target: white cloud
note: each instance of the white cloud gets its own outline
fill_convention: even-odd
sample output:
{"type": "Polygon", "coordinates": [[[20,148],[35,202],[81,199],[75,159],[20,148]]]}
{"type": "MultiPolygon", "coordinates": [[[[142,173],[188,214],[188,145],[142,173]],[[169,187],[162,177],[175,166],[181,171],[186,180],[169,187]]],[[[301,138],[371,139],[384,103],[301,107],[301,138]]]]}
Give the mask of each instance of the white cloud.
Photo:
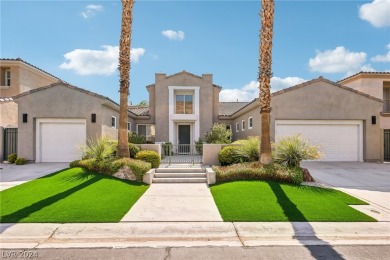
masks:
{"type": "Polygon", "coordinates": [[[184,40],[185,36],[185,33],[182,31],[166,30],[161,32],[163,36],[164,36],[171,40],[177,40],[181,41],[184,40]]]}
{"type": "Polygon", "coordinates": [[[361,6],[359,10],[359,16],[360,18],[369,22],[374,26],[377,27],[383,27],[390,26],[390,0],[375,0],[371,3],[368,3],[361,6]]]}
{"type": "MultiPolygon", "coordinates": [[[[234,102],[238,101],[243,102],[252,100],[259,97],[259,83],[256,81],[251,81],[239,89],[223,89],[220,93],[220,101],[229,102],[234,102]]],[[[299,84],[307,80],[297,77],[288,77],[284,78],[276,77],[271,77],[271,92],[273,92],[289,87],[299,84]]]]}
{"type": "Polygon", "coordinates": [[[388,50],[387,54],[383,55],[376,55],[375,57],[371,58],[371,61],[376,62],[390,62],[390,42],[386,47],[388,50]]]}
{"type": "Polygon", "coordinates": [[[86,10],[80,14],[86,19],[93,16],[98,12],[102,12],[103,10],[103,6],[101,5],[97,5],[91,4],[86,6],[86,10]]]}
{"type": "MultiPolygon", "coordinates": [[[[108,76],[114,74],[118,67],[119,50],[119,46],[104,45],[102,46],[103,50],[77,49],[67,53],[64,56],[66,61],[60,65],[60,68],[70,70],[74,70],[77,74],[84,75],[104,75],[108,76]]],[[[131,48],[131,61],[137,63],[142,55],[145,53],[145,49],[141,48],[131,48]]]]}
{"type": "Polygon", "coordinates": [[[314,72],[329,73],[351,73],[359,71],[365,64],[367,54],[363,52],[352,52],[348,50],[343,46],[339,46],[332,50],[327,50],[323,52],[317,50],[317,55],[309,60],[309,64],[310,70],[314,72]]]}

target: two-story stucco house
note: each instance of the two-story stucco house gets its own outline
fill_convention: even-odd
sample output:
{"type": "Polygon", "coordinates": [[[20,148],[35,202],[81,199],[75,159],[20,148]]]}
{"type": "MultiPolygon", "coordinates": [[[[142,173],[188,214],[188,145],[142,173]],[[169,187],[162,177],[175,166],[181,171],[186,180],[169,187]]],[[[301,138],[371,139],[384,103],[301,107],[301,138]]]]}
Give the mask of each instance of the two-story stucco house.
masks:
{"type": "MultiPolygon", "coordinates": [[[[390,160],[390,125],[388,119],[390,73],[360,73],[336,83],[321,77],[277,92],[272,94],[271,131],[272,141],[276,141],[284,136],[300,134],[319,146],[324,155],[323,160],[334,161],[377,161],[390,160]]],[[[223,123],[233,131],[233,140],[260,134],[260,119],[258,99],[248,102],[219,102],[219,94],[222,88],[213,83],[212,74],[195,75],[184,71],[172,75],[157,73],[153,84],[146,86],[149,96],[149,106],[129,106],[128,117],[128,130],[146,136],[148,140],[158,143],[170,142],[174,144],[194,144],[199,138],[203,138],[213,123],[223,123]]],[[[18,106],[18,154],[28,160],[38,162],[71,161],[79,156],[76,147],[91,137],[107,135],[112,138],[117,138],[117,121],[119,117],[119,105],[106,97],[62,82],[55,82],[39,88],[29,90],[13,97],[18,106]]]]}

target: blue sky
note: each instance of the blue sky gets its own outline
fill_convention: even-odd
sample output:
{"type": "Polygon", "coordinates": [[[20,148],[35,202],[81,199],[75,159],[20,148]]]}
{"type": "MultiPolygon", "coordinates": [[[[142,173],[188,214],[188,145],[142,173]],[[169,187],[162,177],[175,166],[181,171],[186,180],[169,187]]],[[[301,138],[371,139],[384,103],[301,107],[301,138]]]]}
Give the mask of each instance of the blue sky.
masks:
{"type": "MultiPolygon", "coordinates": [[[[138,0],[133,10],[131,89],[129,100],[134,104],[149,98],[145,86],[154,83],[154,74],[158,72],[172,74],[185,70],[195,74],[214,73],[214,83],[224,87],[219,98],[224,101],[249,101],[258,95],[256,82],[258,70],[259,22],[260,1],[148,1],[138,0]]],[[[115,101],[119,100],[119,75],[116,69],[117,63],[121,16],[121,4],[120,0],[102,1],[18,1],[2,0],[0,4],[1,34],[0,57],[5,58],[20,58],[72,84],[109,97],[115,101]]],[[[320,76],[336,81],[359,71],[390,71],[390,0],[360,1],[289,1],[276,1],[275,10],[272,90],[275,91],[320,76]]]]}

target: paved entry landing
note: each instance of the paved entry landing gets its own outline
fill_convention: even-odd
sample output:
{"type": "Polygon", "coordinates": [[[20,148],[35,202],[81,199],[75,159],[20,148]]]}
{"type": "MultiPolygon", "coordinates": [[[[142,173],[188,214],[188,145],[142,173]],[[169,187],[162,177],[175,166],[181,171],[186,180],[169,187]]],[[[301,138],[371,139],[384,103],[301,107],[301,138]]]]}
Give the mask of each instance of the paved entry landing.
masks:
{"type": "Polygon", "coordinates": [[[223,221],[216,206],[207,184],[203,183],[153,183],[145,193],[125,216],[121,221],[124,222],[131,222],[178,221],[223,221]]]}

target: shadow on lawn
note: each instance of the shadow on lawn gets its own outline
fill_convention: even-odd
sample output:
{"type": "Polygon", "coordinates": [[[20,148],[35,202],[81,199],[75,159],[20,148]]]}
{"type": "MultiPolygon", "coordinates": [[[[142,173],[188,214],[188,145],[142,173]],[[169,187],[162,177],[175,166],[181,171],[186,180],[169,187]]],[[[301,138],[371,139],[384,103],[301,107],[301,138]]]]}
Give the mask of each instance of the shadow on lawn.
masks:
{"type": "Polygon", "coordinates": [[[328,259],[344,259],[333,247],[326,242],[322,240],[317,237],[313,228],[302,213],[292,201],[288,197],[283,190],[279,183],[273,182],[268,182],[268,184],[274,193],[277,199],[278,203],[282,209],[285,215],[291,223],[294,230],[294,238],[296,239],[309,250],[312,256],[316,259],[323,259],[324,257],[328,259]],[[321,246],[316,246],[310,245],[306,239],[309,235],[311,241],[321,242],[321,246]]]}
{"type": "Polygon", "coordinates": [[[101,178],[94,177],[72,188],[60,193],[37,202],[10,214],[2,216],[0,222],[3,223],[16,223],[34,213],[61,200],[82,189],[87,187],[92,184],[100,180],[101,178]]]}

